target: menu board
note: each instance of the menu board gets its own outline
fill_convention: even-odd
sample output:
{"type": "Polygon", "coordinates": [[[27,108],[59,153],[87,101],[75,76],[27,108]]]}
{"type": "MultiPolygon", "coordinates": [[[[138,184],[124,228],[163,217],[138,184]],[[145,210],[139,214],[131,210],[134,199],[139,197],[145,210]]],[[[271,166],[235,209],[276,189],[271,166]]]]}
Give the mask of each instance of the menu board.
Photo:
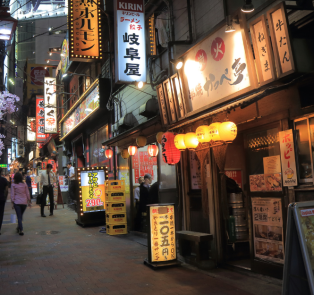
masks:
{"type": "Polygon", "coordinates": [[[280,155],[276,155],[278,156],[263,157],[264,174],[268,174],[279,173],[281,172],[281,166],[280,155]]]}
{"type": "Polygon", "coordinates": [[[175,224],[174,205],[169,205],[165,206],[150,206],[150,233],[151,261],[156,262],[174,260],[176,259],[176,253],[175,224]]]}
{"type": "Polygon", "coordinates": [[[255,257],[265,260],[284,264],[284,255],[283,232],[282,209],[281,199],[277,198],[252,198],[252,218],[253,222],[254,242],[254,251],[255,257]]]}
{"type": "Polygon", "coordinates": [[[147,151],[147,150],[146,146],[145,148],[140,148],[134,156],[132,156],[132,160],[133,180],[133,185],[139,184],[138,183],[138,178],[140,177],[144,177],[145,174],[150,174],[152,177],[152,184],[157,181],[157,157],[150,157],[147,151]]]}
{"type": "Polygon", "coordinates": [[[278,191],[282,191],[282,184],[281,173],[274,173],[270,174],[265,174],[251,175],[249,176],[250,182],[250,191],[253,192],[261,192],[278,191]]]}
{"type": "Polygon", "coordinates": [[[59,176],[59,184],[61,192],[67,192],[68,190],[68,179],[64,176],[59,176]]]}
{"type": "Polygon", "coordinates": [[[91,170],[89,171],[81,171],[81,184],[82,196],[83,212],[85,213],[90,212],[101,211],[105,210],[105,170],[91,170]]]}
{"type": "Polygon", "coordinates": [[[69,133],[70,132],[87,117],[92,114],[92,112],[98,108],[99,108],[99,84],[97,83],[93,90],[90,92],[72,112],[65,121],[62,122],[62,135],[63,137],[69,133]]]}

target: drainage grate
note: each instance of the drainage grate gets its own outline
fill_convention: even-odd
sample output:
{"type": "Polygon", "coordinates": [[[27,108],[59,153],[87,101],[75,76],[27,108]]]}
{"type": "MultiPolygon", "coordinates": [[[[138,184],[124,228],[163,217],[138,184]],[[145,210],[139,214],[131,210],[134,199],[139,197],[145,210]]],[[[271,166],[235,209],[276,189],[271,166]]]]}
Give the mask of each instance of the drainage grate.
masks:
{"type": "Polygon", "coordinates": [[[39,231],[41,232],[36,232],[37,235],[51,235],[60,233],[60,231],[39,231]]]}

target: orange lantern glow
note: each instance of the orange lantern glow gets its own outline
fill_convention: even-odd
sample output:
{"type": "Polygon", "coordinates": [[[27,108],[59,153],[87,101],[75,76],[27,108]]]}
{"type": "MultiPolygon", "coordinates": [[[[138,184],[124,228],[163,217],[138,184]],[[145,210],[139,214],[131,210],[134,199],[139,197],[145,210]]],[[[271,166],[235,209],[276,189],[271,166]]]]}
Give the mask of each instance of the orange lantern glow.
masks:
{"type": "Polygon", "coordinates": [[[127,149],[123,149],[121,153],[121,157],[124,159],[127,159],[129,156],[128,150],[127,149]]]}
{"type": "Polygon", "coordinates": [[[210,140],[210,135],[209,130],[210,132],[209,126],[205,125],[201,126],[199,126],[196,130],[196,136],[199,142],[204,143],[209,142],[210,140]]]}
{"type": "Polygon", "coordinates": [[[147,149],[148,155],[151,157],[156,157],[158,154],[158,150],[159,152],[158,146],[154,145],[149,145],[147,149]]]}
{"type": "Polygon", "coordinates": [[[189,132],[185,134],[184,139],[184,143],[186,147],[187,148],[191,150],[193,150],[198,146],[199,142],[195,133],[193,132],[189,132]]]}
{"type": "Polygon", "coordinates": [[[209,128],[210,140],[216,141],[220,141],[221,140],[219,134],[219,127],[221,123],[220,122],[216,122],[211,124],[210,123],[209,128]]]}
{"type": "Polygon", "coordinates": [[[128,153],[130,156],[134,156],[135,155],[137,151],[137,147],[135,146],[129,146],[128,149],[128,153]]]}
{"type": "Polygon", "coordinates": [[[139,147],[143,147],[145,146],[147,142],[147,138],[144,136],[140,136],[136,138],[136,142],[138,146],[139,147]]]}
{"type": "Polygon", "coordinates": [[[165,132],[158,132],[156,136],[156,139],[159,144],[161,144],[162,137],[164,133],[165,132]]]}
{"type": "Polygon", "coordinates": [[[174,144],[174,140],[175,134],[171,132],[167,132],[163,134],[162,139],[162,144],[161,142],[162,148],[162,155],[163,161],[169,165],[173,165],[177,164],[180,160],[180,155],[181,155],[180,151],[176,148],[174,144]]]}
{"type": "Polygon", "coordinates": [[[105,152],[105,154],[106,158],[111,159],[113,155],[113,151],[111,149],[107,149],[105,152]]]}
{"type": "Polygon", "coordinates": [[[186,148],[184,141],[185,134],[177,134],[174,139],[174,141],[175,147],[181,151],[185,150],[186,148]]]}
{"type": "Polygon", "coordinates": [[[237,134],[237,126],[232,122],[231,122],[227,121],[229,122],[224,122],[220,124],[219,128],[219,132],[220,138],[221,140],[227,142],[225,143],[229,143],[231,142],[236,138],[237,134]]]}

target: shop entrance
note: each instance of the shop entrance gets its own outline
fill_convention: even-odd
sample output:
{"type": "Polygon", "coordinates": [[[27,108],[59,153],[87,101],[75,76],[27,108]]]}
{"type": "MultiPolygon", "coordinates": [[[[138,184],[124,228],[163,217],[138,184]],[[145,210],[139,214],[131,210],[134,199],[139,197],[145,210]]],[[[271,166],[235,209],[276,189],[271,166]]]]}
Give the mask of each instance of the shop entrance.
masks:
{"type": "Polygon", "coordinates": [[[73,147],[75,159],[75,164],[76,168],[80,168],[85,167],[85,160],[84,151],[83,138],[81,137],[77,139],[72,143],[73,145],[73,147]]]}
{"type": "Polygon", "coordinates": [[[260,273],[277,277],[282,273],[283,261],[285,223],[282,221],[286,220],[284,205],[284,191],[281,180],[280,144],[279,141],[280,122],[262,126],[239,134],[233,143],[229,145],[226,158],[225,173],[233,182],[227,180],[228,201],[228,209],[232,217],[229,220],[226,229],[230,224],[230,220],[234,223],[235,233],[234,237],[228,240],[225,254],[226,262],[231,265],[251,270],[260,273]],[[235,182],[241,190],[232,189],[235,182]]]}

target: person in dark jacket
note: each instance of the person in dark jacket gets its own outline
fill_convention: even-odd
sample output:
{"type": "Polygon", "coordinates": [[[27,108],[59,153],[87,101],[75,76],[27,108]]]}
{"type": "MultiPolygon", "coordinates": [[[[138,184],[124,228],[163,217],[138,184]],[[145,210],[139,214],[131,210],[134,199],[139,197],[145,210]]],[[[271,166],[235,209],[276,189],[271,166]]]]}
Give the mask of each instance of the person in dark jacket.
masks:
{"type": "Polygon", "coordinates": [[[1,229],[3,220],[5,205],[8,193],[8,180],[7,182],[6,178],[2,177],[2,168],[0,168],[0,236],[1,234],[1,229]]]}
{"type": "Polygon", "coordinates": [[[158,181],[156,182],[152,185],[151,186],[149,190],[149,203],[147,204],[158,204],[159,202],[159,183],[158,181]]]}
{"type": "Polygon", "coordinates": [[[146,205],[149,204],[149,191],[150,185],[152,181],[152,178],[150,174],[145,174],[144,179],[140,186],[140,194],[139,209],[137,212],[136,221],[135,226],[136,230],[141,230],[141,222],[143,215],[143,213],[146,213],[146,205]]]}
{"type": "Polygon", "coordinates": [[[31,181],[30,172],[28,171],[26,176],[25,181],[29,190],[30,197],[32,200],[32,188],[31,181]]]}

